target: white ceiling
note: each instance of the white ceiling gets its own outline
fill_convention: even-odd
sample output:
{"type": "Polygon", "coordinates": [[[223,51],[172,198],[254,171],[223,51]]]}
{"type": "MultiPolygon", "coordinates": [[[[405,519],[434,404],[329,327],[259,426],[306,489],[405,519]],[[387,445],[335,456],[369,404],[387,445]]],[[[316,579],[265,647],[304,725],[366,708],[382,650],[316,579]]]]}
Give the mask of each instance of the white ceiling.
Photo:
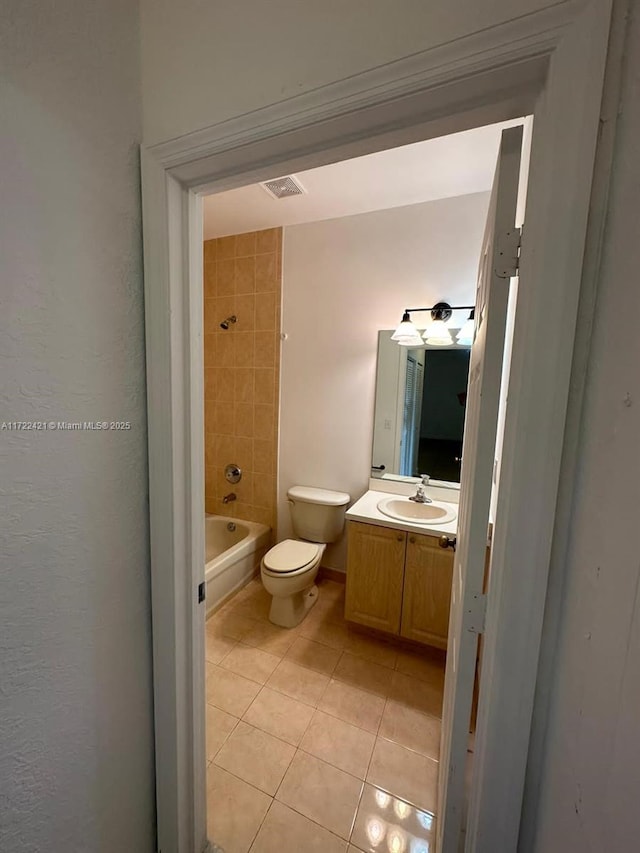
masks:
{"type": "Polygon", "coordinates": [[[260,185],[256,184],[209,196],[204,199],[204,239],[268,228],[341,217],[489,190],[491,186],[501,130],[524,120],[518,120],[482,127],[296,173],[297,178],[307,192],[303,195],[277,200],[272,198],[260,185]]]}

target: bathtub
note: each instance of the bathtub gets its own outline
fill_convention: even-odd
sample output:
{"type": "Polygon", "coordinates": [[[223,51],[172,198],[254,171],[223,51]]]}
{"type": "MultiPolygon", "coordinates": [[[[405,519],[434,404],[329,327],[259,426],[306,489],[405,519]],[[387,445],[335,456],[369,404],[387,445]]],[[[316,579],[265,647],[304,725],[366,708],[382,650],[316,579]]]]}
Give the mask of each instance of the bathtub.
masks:
{"type": "Polygon", "coordinates": [[[205,518],[205,559],[206,611],[208,615],[218,608],[239,589],[249,582],[259,568],[261,559],[271,545],[271,530],[267,525],[215,515],[207,514],[205,518]]]}

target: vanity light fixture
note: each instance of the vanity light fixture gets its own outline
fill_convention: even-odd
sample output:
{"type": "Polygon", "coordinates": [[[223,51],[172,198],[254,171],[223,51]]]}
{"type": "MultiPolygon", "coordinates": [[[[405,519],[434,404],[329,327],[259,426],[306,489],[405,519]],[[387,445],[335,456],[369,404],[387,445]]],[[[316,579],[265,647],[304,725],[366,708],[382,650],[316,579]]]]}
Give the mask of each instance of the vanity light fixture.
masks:
{"type": "MultiPolygon", "coordinates": [[[[454,310],[470,310],[472,317],[474,306],[452,306],[444,302],[438,302],[433,307],[425,308],[406,308],[403,314],[402,319],[391,338],[400,345],[414,347],[423,345],[423,341],[432,346],[448,346],[454,343],[447,324],[451,317],[454,310]],[[411,312],[424,312],[429,311],[431,315],[431,322],[427,327],[422,335],[411,320],[411,312]]],[[[458,333],[456,342],[466,344],[467,340],[461,340],[458,333]]],[[[468,320],[463,328],[468,327],[468,320]]]]}
{"type": "Polygon", "coordinates": [[[474,323],[475,310],[472,309],[468,318],[457,334],[456,337],[458,344],[467,346],[472,344],[474,335],[475,321],[474,323]]]}
{"type": "Polygon", "coordinates": [[[395,341],[402,346],[420,346],[422,343],[421,334],[411,320],[409,312],[405,311],[400,323],[391,337],[391,339],[395,341]]]}

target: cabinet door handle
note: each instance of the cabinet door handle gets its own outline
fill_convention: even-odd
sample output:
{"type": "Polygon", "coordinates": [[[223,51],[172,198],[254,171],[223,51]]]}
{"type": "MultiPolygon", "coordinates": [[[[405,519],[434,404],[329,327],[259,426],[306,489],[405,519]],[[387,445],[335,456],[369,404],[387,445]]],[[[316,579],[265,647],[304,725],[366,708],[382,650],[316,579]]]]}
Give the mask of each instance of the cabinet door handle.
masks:
{"type": "Polygon", "coordinates": [[[411,544],[415,544],[416,541],[415,536],[411,536],[410,538],[409,536],[409,541],[411,544]]]}
{"type": "Polygon", "coordinates": [[[444,549],[451,548],[455,551],[457,542],[457,537],[452,538],[445,535],[439,536],[439,546],[444,549]]]}
{"type": "Polygon", "coordinates": [[[404,538],[404,536],[402,535],[398,535],[397,537],[397,541],[400,542],[402,542],[404,538]]]}

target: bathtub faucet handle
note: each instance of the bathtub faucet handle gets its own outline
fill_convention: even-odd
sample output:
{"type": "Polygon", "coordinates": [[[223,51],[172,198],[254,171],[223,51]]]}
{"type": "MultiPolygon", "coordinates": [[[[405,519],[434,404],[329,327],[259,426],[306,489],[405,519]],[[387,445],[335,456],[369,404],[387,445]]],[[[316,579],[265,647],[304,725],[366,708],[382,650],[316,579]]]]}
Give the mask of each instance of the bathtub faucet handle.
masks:
{"type": "Polygon", "coordinates": [[[226,495],[225,495],[222,499],[223,504],[227,504],[236,500],[237,499],[235,493],[230,493],[226,495]]]}

